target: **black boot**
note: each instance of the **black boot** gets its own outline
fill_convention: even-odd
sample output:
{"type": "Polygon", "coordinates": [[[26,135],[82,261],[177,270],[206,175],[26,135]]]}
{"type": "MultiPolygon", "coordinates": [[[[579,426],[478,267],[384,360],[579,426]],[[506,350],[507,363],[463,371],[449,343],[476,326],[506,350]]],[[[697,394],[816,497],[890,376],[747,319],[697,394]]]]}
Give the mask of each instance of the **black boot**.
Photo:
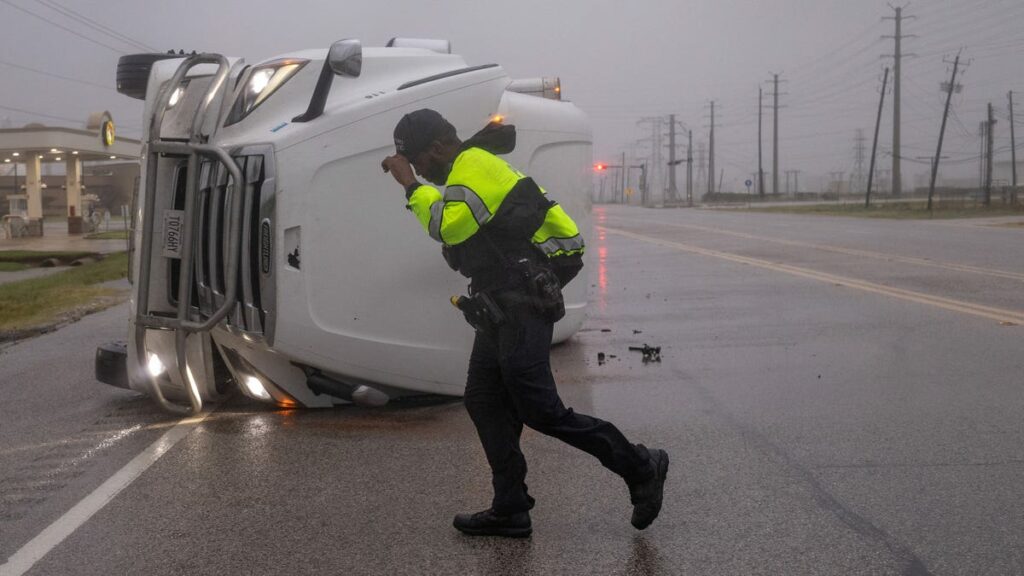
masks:
{"type": "Polygon", "coordinates": [[[529,512],[522,512],[509,515],[496,515],[491,508],[483,511],[471,514],[457,514],[454,519],[453,524],[456,529],[468,535],[481,536],[527,537],[533,532],[529,512]]]}
{"type": "Polygon", "coordinates": [[[631,501],[634,506],[631,522],[635,528],[642,530],[649,526],[657,517],[662,506],[664,484],[667,474],[669,459],[667,452],[660,449],[647,449],[650,456],[650,462],[655,474],[649,479],[641,483],[629,485],[631,501]]]}

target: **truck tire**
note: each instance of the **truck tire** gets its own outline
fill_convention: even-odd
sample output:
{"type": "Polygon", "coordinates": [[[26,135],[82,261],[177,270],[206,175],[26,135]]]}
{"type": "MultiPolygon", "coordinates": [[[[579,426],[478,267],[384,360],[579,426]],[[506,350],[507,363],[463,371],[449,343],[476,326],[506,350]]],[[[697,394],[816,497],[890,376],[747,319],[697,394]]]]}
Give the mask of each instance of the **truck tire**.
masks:
{"type": "Polygon", "coordinates": [[[168,53],[141,53],[122,56],[118,61],[116,76],[117,91],[129,97],[144,100],[146,96],[146,92],[149,76],[153,63],[161,60],[185,57],[183,55],[168,53]]]}

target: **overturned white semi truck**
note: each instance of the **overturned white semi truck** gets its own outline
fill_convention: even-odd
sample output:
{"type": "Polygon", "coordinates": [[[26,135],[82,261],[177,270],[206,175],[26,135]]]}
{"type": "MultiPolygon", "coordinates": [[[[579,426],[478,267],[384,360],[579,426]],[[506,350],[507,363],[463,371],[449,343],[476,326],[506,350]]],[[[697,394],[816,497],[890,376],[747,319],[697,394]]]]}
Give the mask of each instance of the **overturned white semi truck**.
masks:
{"type": "MultiPolygon", "coordinates": [[[[462,395],[472,332],[447,299],[465,291],[465,280],[446,266],[438,249],[404,207],[402,192],[380,168],[380,160],[393,152],[392,130],[403,114],[426,106],[438,110],[466,137],[499,115],[518,128],[517,148],[506,159],[539,182],[589,234],[591,134],[587,117],[571,103],[561,101],[559,81],[552,78],[513,80],[496,64],[470,66],[443,41],[396,39],[381,48],[363,48],[358,40],[340,40],[327,49],[300,51],[255,64],[214,54],[148,54],[125,56],[118,64],[118,90],[145,101],[140,191],[133,207],[130,312],[127,343],[98,348],[95,370],[100,381],[147,393],[167,409],[188,414],[222,398],[233,381],[248,397],[282,406],[313,407],[352,402],[376,406],[395,398],[423,394],[462,395]]],[[[556,342],[578,331],[585,314],[587,286],[585,273],[565,287],[566,315],[555,328],[556,342]]]]}

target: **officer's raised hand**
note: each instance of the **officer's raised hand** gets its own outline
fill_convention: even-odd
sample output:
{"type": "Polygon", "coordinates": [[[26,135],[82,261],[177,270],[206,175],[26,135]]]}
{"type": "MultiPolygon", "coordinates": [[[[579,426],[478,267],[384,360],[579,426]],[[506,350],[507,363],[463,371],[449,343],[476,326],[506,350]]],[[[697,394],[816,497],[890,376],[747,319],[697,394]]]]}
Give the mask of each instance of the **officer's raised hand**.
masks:
{"type": "Polygon", "coordinates": [[[395,154],[384,159],[381,164],[383,170],[387,173],[389,172],[401,186],[406,187],[417,182],[412,167],[407,159],[403,156],[399,154],[395,154]]]}

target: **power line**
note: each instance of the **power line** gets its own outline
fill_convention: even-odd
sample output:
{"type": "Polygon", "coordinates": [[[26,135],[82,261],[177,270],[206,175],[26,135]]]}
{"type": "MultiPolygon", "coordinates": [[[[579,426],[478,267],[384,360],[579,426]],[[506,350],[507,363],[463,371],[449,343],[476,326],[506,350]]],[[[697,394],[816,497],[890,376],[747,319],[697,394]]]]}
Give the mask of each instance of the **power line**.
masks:
{"type": "Polygon", "coordinates": [[[0,0],[3,3],[35,18],[41,20],[76,36],[92,43],[122,54],[126,54],[126,52],[82,34],[72,29],[55,22],[47,17],[35,13],[15,4],[9,0],[0,0]]]}
{"type": "Polygon", "coordinates": [[[35,0],[39,3],[59,13],[107,36],[125,43],[133,45],[145,51],[157,52],[158,50],[117,31],[109,27],[67,7],[61,5],[51,0],[35,0]]]}
{"type": "Polygon", "coordinates": [[[29,115],[68,121],[80,124],[85,124],[81,119],[76,119],[32,111],[8,106],[0,105],[0,109],[2,109],[20,113],[29,115]]]}
{"type": "Polygon", "coordinates": [[[115,89],[109,86],[75,78],[61,75],[22,65],[11,62],[0,60],[0,65],[4,65],[30,72],[36,74],[95,87],[116,92],[115,89]]]}
{"type": "MultiPolygon", "coordinates": [[[[876,28],[877,24],[873,21],[869,26],[858,33],[850,40],[843,44],[824,54],[811,59],[800,64],[796,67],[800,71],[791,75],[791,78],[801,78],[805,76],[811,75],[814,70],[829,62],[828,60],[859,41],[865,36],[869,34],[876,28]]],[[[878,39],[875,39],[872,44],[877,43],[878,39]]],[[[867,50],[870,46],[861,49],[867,50]]]]}

